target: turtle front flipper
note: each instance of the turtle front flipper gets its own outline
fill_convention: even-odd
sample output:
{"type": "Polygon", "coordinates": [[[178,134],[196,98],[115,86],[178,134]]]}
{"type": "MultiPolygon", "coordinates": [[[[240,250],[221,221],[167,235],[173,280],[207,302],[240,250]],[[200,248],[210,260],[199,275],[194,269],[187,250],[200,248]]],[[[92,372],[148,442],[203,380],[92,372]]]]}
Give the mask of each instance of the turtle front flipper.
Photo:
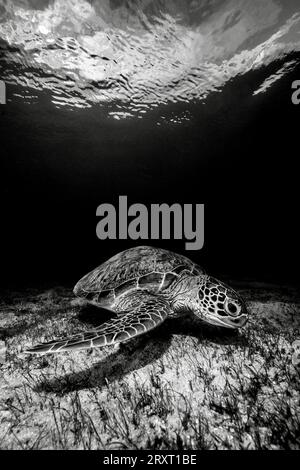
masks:
{"type": "Polygon", "coordinates": [[[63,339],[56,340],[49,342],[40,344],[24,352],[28,353],[53,353],[73,350],[77,350],[105,346],[123,342],[147,332],[151,330],[163,322],[171,311],[168,301],[158,296],[146,293],[140,292],[140,295],[135,294],[135,301],[132,309],[122,312],[122,316],[114,318],[92,330],[63,339]]]}

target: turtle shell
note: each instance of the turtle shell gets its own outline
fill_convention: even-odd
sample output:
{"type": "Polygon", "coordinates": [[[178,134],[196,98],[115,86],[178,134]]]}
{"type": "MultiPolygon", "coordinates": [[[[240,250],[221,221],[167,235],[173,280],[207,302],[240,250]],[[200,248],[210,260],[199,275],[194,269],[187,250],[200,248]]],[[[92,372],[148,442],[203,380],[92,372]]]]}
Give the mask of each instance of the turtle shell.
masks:
{"type": "Polygon", "coordinates": [[[119,253],[108,260],[79,280],[74,289],[74,293],[79,296],[102,305],[107,305],[112,302],[115,298],[127,291],[137,288],[144,288],[153,292],[164,292],[169,288],[176,278],[184,272],[194,275],[204,274],[203,270],[186,257],[166,250],[145,246],[137,247],[119,253]]]}

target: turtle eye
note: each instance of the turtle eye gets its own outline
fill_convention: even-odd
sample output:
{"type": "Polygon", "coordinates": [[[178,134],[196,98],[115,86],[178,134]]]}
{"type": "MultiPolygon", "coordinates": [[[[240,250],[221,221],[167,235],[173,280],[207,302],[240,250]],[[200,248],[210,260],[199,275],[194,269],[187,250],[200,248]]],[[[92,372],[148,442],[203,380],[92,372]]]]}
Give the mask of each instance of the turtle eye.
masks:
{"type": "Polygon", "coordinates": [[[226,309],[229,314],[233,316],[238,316],[240,314],[241,310],[241,306],[237,304],[237,303],[230,300],[229,300],[226,305],[226,309]]]}

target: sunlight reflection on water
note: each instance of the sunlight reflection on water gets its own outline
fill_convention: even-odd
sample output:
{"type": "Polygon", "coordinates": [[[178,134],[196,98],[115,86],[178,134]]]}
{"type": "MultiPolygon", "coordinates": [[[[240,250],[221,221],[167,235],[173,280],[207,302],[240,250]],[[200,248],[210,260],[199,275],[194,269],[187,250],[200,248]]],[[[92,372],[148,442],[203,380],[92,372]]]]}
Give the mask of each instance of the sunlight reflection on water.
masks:
{"type": "MultiPolygon", "coordinates": [[[[171,103],[189,103],[205,99],[212,91],[221,91],[224,84],[235,77],[260,67],[300,49],[300,17],[298,0],[133,0],[129,1],[115,0],[20,0],[14,1],[0,0],[0,75],[7,83],[20,85],[26,89],[26,103],[34,99],[34,90],[49,90],[54,106],[78,108],[89,107],[96,104],[106,109],[108,114],[117,119],[128,118],[132,116],[142,117],[148,110],[171,103]]],[[[296,61],[288,61],[278,72],[259,85],[254,94],[262,93],[296,65],[296,61]]],[[[184,113],[180,119],[188,119],[188,113],[184,113]]]]}

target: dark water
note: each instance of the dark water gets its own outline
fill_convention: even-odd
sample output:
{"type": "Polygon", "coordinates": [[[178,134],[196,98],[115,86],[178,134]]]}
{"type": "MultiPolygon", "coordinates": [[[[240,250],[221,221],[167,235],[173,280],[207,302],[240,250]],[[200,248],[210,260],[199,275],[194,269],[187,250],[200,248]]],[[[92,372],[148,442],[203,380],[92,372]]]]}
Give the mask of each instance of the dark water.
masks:
{"type": "MultiPolygon", "coordinates": [[[[297,142],[300,108],[291,103],[291,83],[300,79],[300,5],[298,0],[236,0],[152,1],[20,0],[16,1],[0,1],[0,77],[7,85],[7,104],[0,106],[2,204],[1,231],[3,252],[2,269],[4,279],[10,282],[34,282],[47,279],[76,281],[80,275],[120,249],[132,246],[133,242],[100,242],[95,235],[96,207],[103,202],[117,203],[118,195],[128,195],[130,203],[184,202],[205,203],[205,245],[202,251],[188,254],[211,272],[251,278],[297,281],[298,277],[298,201],[297,142]]],[[[183,251],[184,243],[178,242],[160,242],[162,247],[183,251]]]]}

